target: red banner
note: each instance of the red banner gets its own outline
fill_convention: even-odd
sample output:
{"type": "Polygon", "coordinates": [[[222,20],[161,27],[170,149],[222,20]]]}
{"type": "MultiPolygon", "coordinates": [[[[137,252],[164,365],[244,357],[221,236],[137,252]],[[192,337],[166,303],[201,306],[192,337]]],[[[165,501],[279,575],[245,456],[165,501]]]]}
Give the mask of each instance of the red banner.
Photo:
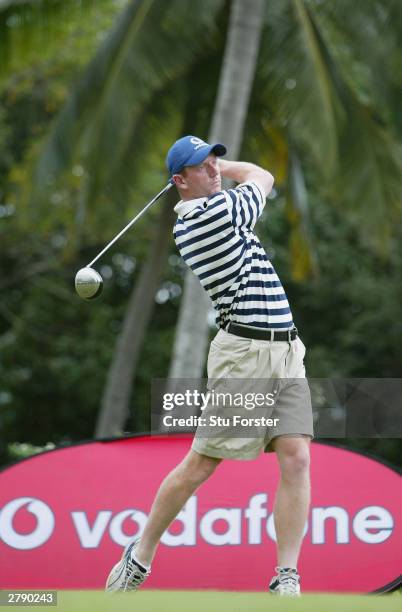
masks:
{"type": "MultiPolygon", "coordinates": [[[[90,589],[103,588],[108,571],[121,555],[122,549],[144,526],[156,491],[163,478],[185,455],[191,445],[191,437],[154,437],[142,436],[115,441],[82,444],[41,454],[10,467],[0,473],[0,588],[59,588],[90,589]]],[[[303,591],[370,592],[396,583],[402,566],[401,509],[402,499],[400,476],[383,464],[360,454],[328,445],[312,443],[312,503],[299,564],[303,591]]],[[[266,454],[253,461],[223,461],[214,474],[187,503],[176,520],[164,534],[150,576],[143,588],[172,589],[266,590],[275,565],[275,534],[272,511],[279,473],[275,456],[266,454]]]]}

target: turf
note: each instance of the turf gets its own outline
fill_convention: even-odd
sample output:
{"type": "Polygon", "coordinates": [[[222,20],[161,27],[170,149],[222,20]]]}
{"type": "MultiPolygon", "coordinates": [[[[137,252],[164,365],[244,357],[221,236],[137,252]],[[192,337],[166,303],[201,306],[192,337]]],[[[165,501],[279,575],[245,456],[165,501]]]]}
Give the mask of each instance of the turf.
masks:
{"type": "Polygon", "coordinates": [[[146,591],[134,593],[107,594],[99,591],[58,591],[58,597],[57,612],[104,612],[109,611],[118,612],[138,610],[142,612],[269,612],[281,612],[290,610],[297,612],[396,612],[401,610],[401,598],[400,594],[373,596],[318,594],[307,594],[297,599],[278,598],[264,593],[247,593],[191,591],[146,591]]]}

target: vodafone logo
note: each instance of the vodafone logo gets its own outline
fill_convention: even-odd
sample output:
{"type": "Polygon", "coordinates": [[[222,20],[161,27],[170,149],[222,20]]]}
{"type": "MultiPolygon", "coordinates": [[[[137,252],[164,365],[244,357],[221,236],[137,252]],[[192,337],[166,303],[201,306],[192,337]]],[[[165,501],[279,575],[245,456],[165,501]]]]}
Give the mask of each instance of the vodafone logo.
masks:
{"type": "MultiPolygon", "coordinates": [[[[268,538],[275,542],[276,538],[273,517],[267,510],[268,494],[258,493],[251,497],[246,508],[238,507],[228,508],[218,507],[210,509],[202,516],[198,517],[198,496],[191,497],[175,521],[182,525],[179,533],[172,533],[168,529],[162,536],[161,543],[169,547],[194,546],[201,540],[213,546],[239,546],[243,544],[261,544],[264,538],[268,538]],[[220,528],[216,529],[219,521],[220,528]]],[[[310,522],[306,525],[305,534],[314,545],[326,544],[328,537],[328,530],[335,528],[335,540],[337,544],[349,544],[353,537],[366,544],[381,544],[392,535],[394,519],[390,511],[381,506],[374,505],[362,508],[352,518],[346,509],[338,506],[316,507],[312,509],[310,522]]],[[[53,511],[47,504],[38,499],[23,497],[11,501],[5,505],[0,514],[0,538],[10,547],[22,550],[38,548],[48,541],[55,529],[55,520],[53,511]],[[19,534],[13,526],[14,516],[24,507],[36,517],[36,526],[30,534],[19,534]]],[[[144,511],[133,509],[126,509],[116,514],[109,510],[102,510],[98,512],[94,521],[90,522],[87,513],[83,511],[71,511],[71,518],[78,541],[82,548],[99,548],[107,531],[112,541],[119,545],[125,546],[144,529],[148,516],[144,511]],[[126,533],[124,528],[130,526],[130,533],[126,533]]]]}
{"type": "Polygon", "coordinates": [[[36,548],[42,545],[49,539],[53,532],[55,524],[54,514],[47,504],[38,499],[27,497],[22,497],[11,501],[2,508],[0,515],[0,539],[13,548],[21,550],[26,550],[36,548]],[[26,510],[36,517],[36,527],[30,534],[20,534],[14,529],[13,520],[17,512],[26,505],[26,510]]]}
{"type": "MultiPolygon", "coordinates": [[[[165,475],[181,461],[191,446],[192,436],[144,436],[109,441],[94,441],[37,455],[0,471],[0,589],[41,589],[44,585],[57,589],[100,589],[124,546],[143,531],[156,493],[165,475]]],[[[329,445],[313,443],[311,464],[312,502],[307,521],[300,560],[304,591],[353,592],[366,593],[399,585],[402,560],[402,496],[399,474],[385,465],[363,455],[329,445]]],[[[278,483],[279,471],[275,456],[266,454],[251,462],[223,462],[212,477],[202,485],[188,501],[161,539],[156,567],[145,586],[151,589],[202,589],[244,591],[265,591],[270,570],[276,563],[276,537],[273,517],[274,497],[278,483]]]]}

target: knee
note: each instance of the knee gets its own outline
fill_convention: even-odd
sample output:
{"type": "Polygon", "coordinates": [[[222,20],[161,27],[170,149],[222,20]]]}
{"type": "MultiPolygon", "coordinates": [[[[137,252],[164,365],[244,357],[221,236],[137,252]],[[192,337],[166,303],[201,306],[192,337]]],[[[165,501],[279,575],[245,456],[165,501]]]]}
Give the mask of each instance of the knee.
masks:
{"type": "Polygon", "coordinates": [[[198,487],[200,485],[212,475],[222,460],[202,455],[197,456],[190,456],[183,463],[183,467],[182,476],[186,481],[188,485],[194,488],[198,487]]]}
{"type": "Polygon", "coordinates": [[[305,477],[309,473],[310,459],[309,451],[308,447],[300,446],[302,447],[290,449],[282,453],[279,459],[282,477],[286,479],[286,480],[295,481],[305,477]]]}

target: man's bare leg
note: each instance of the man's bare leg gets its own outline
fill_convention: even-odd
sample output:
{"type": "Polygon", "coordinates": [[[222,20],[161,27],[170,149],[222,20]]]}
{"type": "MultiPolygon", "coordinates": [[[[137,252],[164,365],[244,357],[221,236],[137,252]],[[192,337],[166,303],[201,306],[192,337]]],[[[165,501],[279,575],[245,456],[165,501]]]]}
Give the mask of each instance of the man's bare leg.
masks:
{"type": "Polygon", "coordinates": [[[211,475],[222,460],[206,456],[190,450],[182,462],[173,469],[163,481],[155,497],[150,514],[140,541],[136,549],[136,559],[147,567],[152,563],[159,541],[164,532],[175,518],[187,501],[199,486],[211,475]]]}
{"type": "Polygon", "coordinates": [[[302,542],[304,528],[307,520],[310,502],[309,448],[310,442],[309,437],[279,437],[273,441],[273,447],[277,455],[280,467],[281,477],[274,505],[274,521],[277,540],[277,560],[279,566],[284,567],[297,568],[297,563],[302,542]]]}

